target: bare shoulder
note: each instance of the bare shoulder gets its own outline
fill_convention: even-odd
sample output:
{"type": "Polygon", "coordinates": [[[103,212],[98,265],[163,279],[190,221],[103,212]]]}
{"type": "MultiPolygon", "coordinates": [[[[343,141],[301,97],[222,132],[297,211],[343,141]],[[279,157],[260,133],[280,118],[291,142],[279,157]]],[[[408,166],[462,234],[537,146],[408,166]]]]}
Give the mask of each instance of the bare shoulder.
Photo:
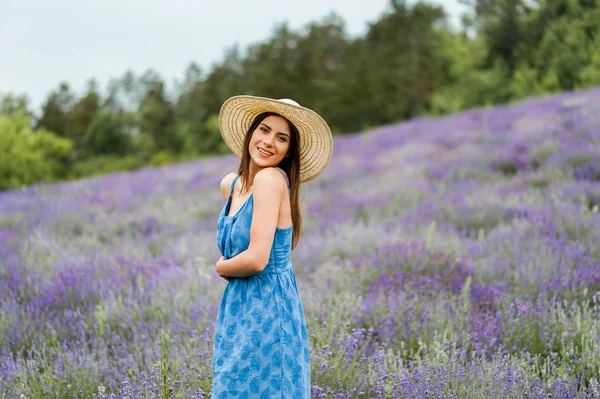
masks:
{"type": "Polygon", "coordinates": [[[254,179],[254,190],[255,192],[257,187],[260,190],[267,190],[271,192],[275,191],[278,192],[283,192],[283,190],[286,186],[285,179],[280,170],[274,167],[268,167],[259,171],[256,175],[254,179]]]}
{"type": "Polygon", "coordinates": [[[224,202],[226,202],[230,192],[231,186],[233,182],[238,173],[232,172],[228,174],[221,180],[220,187],[224,202]]]}

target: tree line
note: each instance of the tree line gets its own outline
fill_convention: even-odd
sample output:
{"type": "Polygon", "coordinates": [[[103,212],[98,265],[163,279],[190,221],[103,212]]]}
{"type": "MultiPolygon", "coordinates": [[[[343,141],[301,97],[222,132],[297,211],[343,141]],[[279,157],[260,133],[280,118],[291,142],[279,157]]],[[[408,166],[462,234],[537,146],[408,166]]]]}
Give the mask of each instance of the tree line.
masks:
{"type": "Polygon", "coordinates": [[[170,88],[156,71],[149,69],[139,76],[130,71],[111,80],[103,93],[92,78],[83,96],[76,96],[67,82],[61,82],[44,100],[40,115],[33,115],[25,95],[4,94],[0,99],[0,184],[2,190],[44,181],[75,178],[151,165],[159,165],[227,152],[219,134],[218,115],[221,104],[231,95],[246,94],[278,98],[290,98],[317,111],[327,120],[335,135],[348,134],[423,115],[441,115],[475,107],[509,103],[527,97],[600,85],[600,0],[462,0],[472,11],[462,19],[461,28],[451,29],[444,8],[426,3],[409,4],[404,0],[390,0],[388,8],[377,20],[371,23],[363,36],[349,37],[343,19],[334,13],[294,31],[285,22],[276,26],[268,39],[242,49],[237,44],[227,49],[222,60],[206,72],[192,61],[180,80],[170,88]]]}

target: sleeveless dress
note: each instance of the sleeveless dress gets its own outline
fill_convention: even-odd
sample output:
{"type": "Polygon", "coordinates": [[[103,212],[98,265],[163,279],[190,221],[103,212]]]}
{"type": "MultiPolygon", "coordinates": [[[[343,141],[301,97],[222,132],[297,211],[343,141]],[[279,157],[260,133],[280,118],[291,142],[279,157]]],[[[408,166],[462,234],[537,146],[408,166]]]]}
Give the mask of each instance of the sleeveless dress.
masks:
{"type": "MultiPolygon", "coordinates": [[[[224,291],[216,320],[212,364],[213,370],[212,399],[274,398],[310,399],[310,352],[304,313],[290,258],[292,239],[292,228],[276,228],[268,263],[263,271],[245,278],[231,278],[224,291]]],[[[248,249],[253,209],[253,194],[251,194],[235,215],[229,216],[232,193],[239,174],[233,181],[228,199],[219,216],[217,235],[217,242],[221,253],[227,260],[248,249]]]]}

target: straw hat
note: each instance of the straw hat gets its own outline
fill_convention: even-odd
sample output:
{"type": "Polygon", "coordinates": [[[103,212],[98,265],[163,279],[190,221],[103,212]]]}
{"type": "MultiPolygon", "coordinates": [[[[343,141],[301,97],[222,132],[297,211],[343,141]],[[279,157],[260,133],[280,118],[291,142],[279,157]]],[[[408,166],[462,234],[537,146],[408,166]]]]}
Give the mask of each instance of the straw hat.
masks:
{"type": "Polygon", "coordinates": [[[333,138],[329,127],[322,117],[312,110],[301,106],[295,101],[288,99],[274,99],[245,95],[231,97],[225,101],[220,109],[219,122],[222,136],[226,144],[233,153],[241,158],[243,151],[245,134],[256,116],[264,112],[274,112],[290,120],[298,129],[300,141],[300,182],[308,182],[321,174],[330,162],[333,150],[333,138]]]}

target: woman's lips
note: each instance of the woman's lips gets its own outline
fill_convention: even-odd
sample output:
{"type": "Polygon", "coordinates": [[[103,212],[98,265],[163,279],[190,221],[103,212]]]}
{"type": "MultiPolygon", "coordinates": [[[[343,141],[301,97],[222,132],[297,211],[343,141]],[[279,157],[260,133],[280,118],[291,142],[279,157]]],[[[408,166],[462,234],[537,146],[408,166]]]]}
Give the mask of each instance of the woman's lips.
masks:
{"type": "Polygon", "coordinates": [[[258,153],[263,157],[267,158],[273,155],[273,154],[259,147],[257,147],[258,149],[258,153]]]}

